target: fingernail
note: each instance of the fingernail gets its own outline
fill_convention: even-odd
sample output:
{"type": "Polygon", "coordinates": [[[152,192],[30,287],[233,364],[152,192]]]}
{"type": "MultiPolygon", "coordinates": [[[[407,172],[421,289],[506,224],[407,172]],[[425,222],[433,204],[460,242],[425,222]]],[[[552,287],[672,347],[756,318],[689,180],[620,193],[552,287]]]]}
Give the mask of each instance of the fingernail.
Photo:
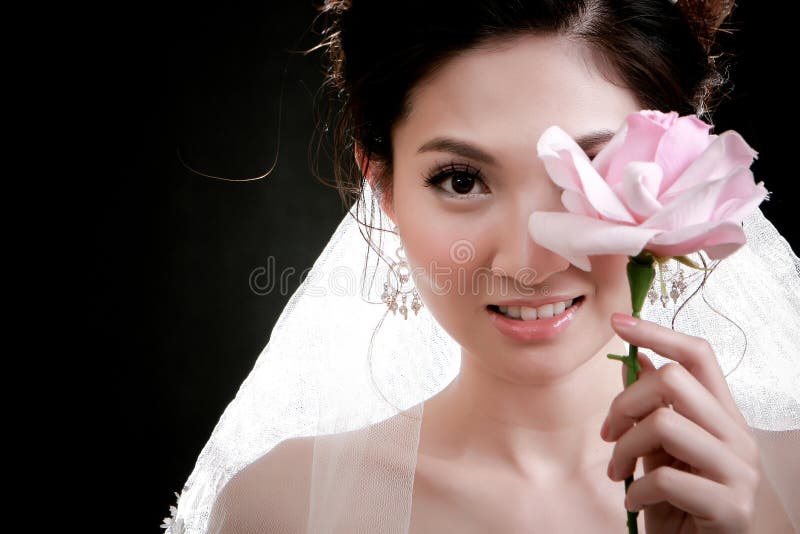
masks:
{"type": "Polygon", "coordinates": [[[611,315],[614,326],[621,327],[631,327],[635,326],[637,322],[635,318],[630,315],[619,313],[615,313],[611,315]]]}
{"type": "Polygon", "coordinates": [[[601,437],[605,440],[607,440],[608,436],[609,428],[609,424],[608,419],[606,419],[603,424],[601,428],[601,437]]]}
{"type": "Polygon", "coordinates": [[[607,474],[609,478],[614,479],[613,460],[609,462],[607,469],[607,474]]]}

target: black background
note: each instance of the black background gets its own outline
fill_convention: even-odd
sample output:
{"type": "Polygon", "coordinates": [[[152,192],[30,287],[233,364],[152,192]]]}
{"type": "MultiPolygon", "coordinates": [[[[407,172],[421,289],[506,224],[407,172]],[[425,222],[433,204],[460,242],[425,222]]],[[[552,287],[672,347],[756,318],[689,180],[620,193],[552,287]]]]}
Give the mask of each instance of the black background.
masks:
{"type": "MultiPolygon", "coordinates": [[[[247,6],[186,4],[146,9],[133,3],[108,16],[98,29],[100,38],[84,42],[92,73],[99,81],[84,95],[100,117],[92,138],[102,153],[97,163],[102,177],[80,217],[95,240],[86,274],[95,297],[88,315],[80,321],[91,336],[83,350],[94,385],[74,394],[87,398],[87,410],[97,417],[90,430],[93,458],[99,477],[92,502],[106,501],[84,511],[88,525],[104,516],[113,519],[112,531],[155,532],[192,469],[197,456],[218,419],[259,355],[285,302],[301,281],[300,273],[312,264],[344,213],[337,193],[314,179],[309,164],[322,72],[319,52],[306,56],[290,51],[310,48],[320,37],[308,30],[316,9],[307,1],[263,2],[247,6]],[[273,255],[279,268],[296,268],[286,291],[259,296],[249,290],[248,276],[273,255]],[[274,171],[264,179],[237,183],[206,178],[187,170],[177,157],[179,150],[186,164],[206,174],[239,179],[262,175],[275,163],[274,171]]],[[[800,232],[791,212],[794,149],[786,108],[790,107],[783,72],[772,67],[771,56],[793,58],[797,47],[783,47],[778,39],[788,39],[762,3],[750,2],[738,7],[733,19],[738,31],[721,37],[737,59],[733,67],[734,91],[716,114],[716,132],[736,128],[760,154],[753,170],[774,196],[762,209],[797,251],[800,232]]],[[[329,160],[322,155],[320,174],[331,177],[329,160]]]]}

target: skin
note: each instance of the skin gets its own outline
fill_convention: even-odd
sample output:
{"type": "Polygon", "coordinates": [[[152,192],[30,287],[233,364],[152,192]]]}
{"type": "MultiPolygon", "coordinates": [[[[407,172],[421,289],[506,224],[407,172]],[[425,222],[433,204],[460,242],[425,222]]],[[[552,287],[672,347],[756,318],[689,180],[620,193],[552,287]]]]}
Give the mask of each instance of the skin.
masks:
{"type": "MultiPolygon", "coordinates": [[[[533,210],[563,211],[559,190],[550,180],[536,154],[536,142],[547,127],[557,124],[574,138],[598,129],[618,130],[627,114],[642,109],[631,91],[603,78],[584,47],[559,37],[529,35],[495,48],[466,51],[414,87],[410,114],[392,128],[394,169],[391,198],[383,200],[383,210],[396,223],[422,302],[462,348],[460,373],[448,387],[425,403],[414,497],[416,525],[432,525],[441,520],[436,511],[442,508],[467,518],[461,532],[476,524],[542,531],[624,531],[623,479],[633,472],[636,458],[642,457],[625,506],[644,510],[644,526],[649,533],[753,532],[758,521],[759,531],[790,532],[773,495],[762,482],[757,446],[733,400],[708,342],[641,320],[633,327],[615,326],[610,319],[615,312],[630,313],[630,293],[625,272],[626,256],[593,256],[588,274],[531,240],[526,222],[533,210]],[[520,296],[540,296],[547,293],[587,296],[571,326],[554,340],[521,343],[504,336],[489,322],[485,305],[520,296]],[[607,360],[606,353],[624,354],[623,339],[677,362],[656,370],[645,360],[640,382],[622,392],[619,363],[607,360]],[[479,168],[485,182],[476,179],[472,196],[455,198],[450,177],[436,187],[425,187],[424,176],[451,163],[479,168]],[[438,136],[450,136],[477,146],[494,158],[493,164],[441,151],[418,153],[419,146],[438,136]],[[466,257],[452,251],[458,243],[466,257]],[[509,291],[500,295],[501,281],[509,291]],[[479,271],[492,276],[473,277],[479,271]]],[[[375,168],[361,166],[368,179],[375,181],[375,168]]]]}

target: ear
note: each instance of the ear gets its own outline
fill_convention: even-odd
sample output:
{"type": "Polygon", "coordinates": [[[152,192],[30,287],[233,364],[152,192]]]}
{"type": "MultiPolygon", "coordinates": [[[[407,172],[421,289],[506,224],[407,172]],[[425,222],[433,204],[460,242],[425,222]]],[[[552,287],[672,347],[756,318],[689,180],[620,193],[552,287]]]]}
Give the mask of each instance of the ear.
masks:
{"type": "MultiPolygon", "coordinates": [[[[360,171],[366,178],[374,192],[377,186],[377,175],[379,167],[373,162],[367,162],[364,154],[359,143],[354,143],[354,155],[356,164],[360,171]]],[[[392,204],[387,197],[383,195],[380,202],[383,210],[396,226],[397,223],[392,204]]]]}

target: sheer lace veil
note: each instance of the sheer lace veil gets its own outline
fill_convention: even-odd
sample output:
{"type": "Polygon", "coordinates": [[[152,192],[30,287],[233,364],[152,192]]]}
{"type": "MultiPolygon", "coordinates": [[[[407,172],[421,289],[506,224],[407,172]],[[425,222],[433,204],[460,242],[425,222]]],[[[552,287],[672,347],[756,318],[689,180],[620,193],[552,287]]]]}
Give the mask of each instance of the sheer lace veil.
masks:
{"type": "MultiPolygon", "coordinates": [[[[180,494],[176,515],[168,521],[170,533],[241,532],[407,532],[411,517],[411,501],[424,401],[445,387],[458,374],[460,349],[423,306],[416,317],[410,309],[408,320],[388,312],[380,297],[389,267],[373,253],[368,255],[369,239],[377,250],[394,251],[400,244],[380,210],[374,211],[371,190],[366,183],[361,197],[346,214],[302,284],[290,298],[252,370],[221,417],[180,494]],[[361,223],[367,215],[376,215],[370,230],[361,223]],[[246,467],[252,476],[239,476],[246,467]]],[[[765,472],[778,493],[796,529],[800,528],[798,455],[785,452],[800,450],[800,260],[759,208],[743,224],[749,243],[714,268],[701,287],[703,275],[693,277],[677,303],[647,302],[641,317],[711,341],[737,404],[759,440],[765,472]]]]}

